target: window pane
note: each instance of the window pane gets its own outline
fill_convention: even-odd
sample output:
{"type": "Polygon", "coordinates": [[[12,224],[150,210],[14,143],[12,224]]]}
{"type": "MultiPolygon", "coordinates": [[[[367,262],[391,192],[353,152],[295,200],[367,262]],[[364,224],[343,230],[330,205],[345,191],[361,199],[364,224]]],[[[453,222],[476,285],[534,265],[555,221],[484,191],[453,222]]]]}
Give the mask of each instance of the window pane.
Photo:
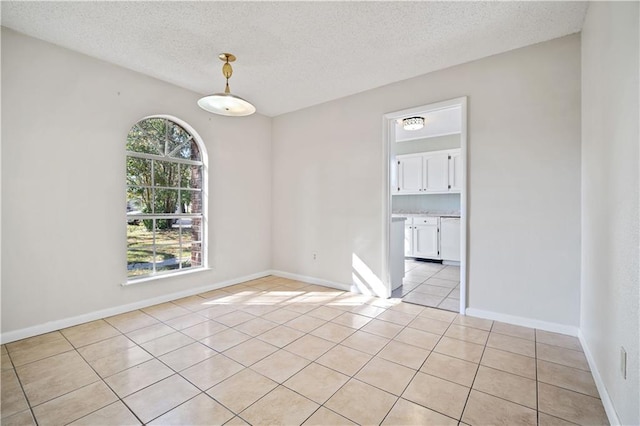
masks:
{"type": "Polygon", "coordinates": [[[158,220],[158,229],[156,232],[156,260],[157,258],[156,270],[159,271],[174,269],[179,269],[180,249],[180,232],[179,227],[173,227],[175,220],[173,219],[169,219],[167,220],[158,220]]]}
{"type": "Polygon", "coordinates": [[[126,147],[127,151],[156,154],[162,154],[162,149],[158,139],[158,131],[151,126],[146,124],[145,122],[140,122],[131,129],[127,137],[127,143],[126,147]]]}
{"type": "Polygon", "coordinates": [[[127,214],[132,215],[152,212],[151,207],[152,193],[152,189],[148,188],[127,187],[127,214]]]}
{"type": "MultiPolygon", "coordinates": [[[[202,166],[198,166],[182,165],[181,176],[181,180],[180,184],[182,188],[195,189],[201,189],[202,183],[202,166]]],[[[181,200],[183,207],[183,211],[186,213],[202,213],[202,191],[182,191],[181,196],[181,200]]]]}
{"type": "Polygon", "coordinates": [[[168,127],[169,129],[167,143],[167,155],[171,157],[190,159],[192,154],[191,149],[191,141],[192,137],[181,127],[173,122],[169,122],[168,127]]]}
{"type": "Polygon", "coordinates": [[[181,260],[182,264],[182,269],[194,267],[202,266],[201,231],[201,227],[198,225],[202,222],[200,218],[187,218],[179,220],[181,233],[182,249],[182,256],[181,260]]]}
{"type": "Polygon", "coordinates": [[[183,268],[188,267],[198,267],[202,266],[202,243],[193,243],[188,245],[183,248],[184,255],[183,256],[183,268]]]}
{"type": "MultiPolygon", "coordinates": [[[[191,221],[191,226],[190,230],[191,234],[191,238],[190,241],[202,241],[202,218],[192,218],[191,221]]],[[[187,233],[187,230],[183,231],[187,233]]]]}
{"type": "Polygon", "coordinates": [[[151,160],[132,157],[127,157],[127,163],[126,167],[127,173],[127,185],[144,186],[151,186],[152,181],[151,178],[151,160]]]}
{"type": "Polygon", "coordinates": [[[179,231],[180,235],[180,240],[183,245],[192,242],[192,218],[181,218],[175,220],[173,227],[179,231]]]}
{"type": "Polygon", "coordinates": [[[201,225],[202,221],[201,217],[194,217],[196,218],[191,218],[190,225],[189,229],[184,229],[183,234],[190,233],[190,241],[202,241],[202,227],[201,225]]]}
{"type": "Polygon", "coordinates": [[[179,269],[180,253],[180,247],[178,243],[173,245],[160,245],[156,246],[157,259],[156,270],[157,272],[175,269],[179,269]]]}
{"type": "MultiPolygon", "coordinates": [[[[180,211],[180,207],[178,204],[178,190],[168,189],[155,189],[155,196],[154,200],[155,212],[157,214],[172,214],[180,211]]],[[[168,227],[165,222],[164,224],[158,224],[156,228],[163,229],[170,227],[170,223],[168,227]]]]}
{"type": "Polygon", "coordinates": [[[202,193],[198,191],[181,190],[180,197],[181,207],[181,213],[202,213],[202,205],[201,201],[202,193]]]}
{"type": "Polygon", "coordinates": [[[181,165],[180,185],[182,188],[201,189],[202,183],[202,166],[190,165],[181,165]]]}
{"type": "Polygon", "coordinates": [[[163,161],[154,161],[154,186],[171,187],[177,188],[179,186],[180,178],[180,164],[176,163],[169,162],[163,161]]]}
{"type": "Polygon", "coordinates": [[[138,152],[147,152],[162,155],[164,155],[165,143],[167,127],[167,120],[159,118],[149,118],[138,123],[138,127],[141,129],[143,137],[147,139],[149,146],[154,146],[154,151],[142,151],[134,150],[138,152]]]}
{"type": "Polygon", "coordinates": [[[136,224],[127,224],[127,266],[128,276],[131,277],[148,274],[152,272],[154,259],[153,254],[153,231],[149,229],[142,223],[136,224]]]}
{"type": "Polygon", "coordinates": [[[143,263],[137,264],[128,265],[127,278],[134,278],[142,276],[151,274],[153,271],[151,263],[143,263]]]}
{"type": "Polygon", "coordinates": [[[180,145],[179,149],[174,149],[169,155],[172,157],[191,160],[196,161],[201,161],[201,157],[197,145],[193,139],[192,139],[181,145],[180,145]]]}
{"type": "MultiPolygon", "coordinates": [[[[158,229],[156,232],[156,237],[157,253],[159,253],[164,249],[159,246],[179,246],[179,229],[170,227],[163,229],[158,229]]],[[[172,221],[171,219],[168,220],[172,221]]]]}

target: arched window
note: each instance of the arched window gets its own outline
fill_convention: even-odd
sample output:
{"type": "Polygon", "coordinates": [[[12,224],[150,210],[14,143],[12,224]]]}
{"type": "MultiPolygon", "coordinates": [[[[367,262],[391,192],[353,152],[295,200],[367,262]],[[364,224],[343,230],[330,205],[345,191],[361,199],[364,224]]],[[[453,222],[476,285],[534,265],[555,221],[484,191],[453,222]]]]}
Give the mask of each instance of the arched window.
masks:
{"type": "Polygon", "coordinates": [[[178,124],[175,119],[164,117],[148,117],[136,123],[128,133],[126,146],[127,250],[127,272],[128,280],[201,268],[205,259],[204,231],[205,223],[205,169],[206,154],[194,131],[188,131],[185,124],[178,124]]]}

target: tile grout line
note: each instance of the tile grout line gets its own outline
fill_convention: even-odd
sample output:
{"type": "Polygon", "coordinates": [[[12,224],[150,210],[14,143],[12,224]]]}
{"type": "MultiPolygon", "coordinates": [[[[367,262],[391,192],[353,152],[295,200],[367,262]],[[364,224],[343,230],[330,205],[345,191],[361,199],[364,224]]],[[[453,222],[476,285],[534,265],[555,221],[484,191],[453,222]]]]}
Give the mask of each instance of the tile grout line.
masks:
{"type": "MultiPolygon", "coordinates": [[[[5,348],[7,351],[7,355],[11,363],[14,374],[15,375],[23,395],[25,401],[31,414],[32,418],[37,426],[39,421],[37,420],[30,401],[26,394],[22,381],[18,375],[16,366],[14,364],[8,349],[7,349],[5,344],[5,348]]],[[[15,413],[11,415],[13,416],[20,413],[15,413]]]]}
{"type": "MultiPolygon", "coordinates": [[[[448,309],[443,308],[440,306],[459,285],[460,284],[459,279],[457,285],[453,287],[438,286],[434,284],[426,284],[429,285],[433,285],[438,287],[447,288],[450,290],[435,306],[425,304],[411,301],[404,301],[405,297],[412,293],[414,293],[417,288],[423,285],[425,285],[428,280],[435,277],[439,273],[447,268],[447,266],[443,266],[441,269],[428,276],[421,282],[416,286],[400,297],[401,301],[407,303],[411,303],[416,304],[421,306],[430,307],[435,309],[439,309],[457,313],[456,311],[452,311],[448,309]]],[[[442,297],[437,295],[431,295],[427,293],[415,292],[421,294],[425,294],[436,297],[442,297]]],[[[438,278],[448,281],[457,281],[443,278],[438,278]]],[[[416,267],[411,269],[419,267],[419,266],[416,267]]]]}
{"type": "MultiPolygon", "coordinates": [[[[297,371],[287,378],[281,383],[274,380],[255,370],[248,366],[212,386],[207,391],[203,391],[205,394],[209,390],[218,385],[248,369],[249,369],[254,373],[266,378],[276,383],[276,386],[243,409],[237,413],[229,407],[228,407],[210,395],[206,394],[222,405],[230,411],[236,416],[250,424],[252,423],[239,415],[257,403],[279,387],[281,386],[320,406],[310,414],[310,416],[305,419],[305,421],[315,413],[320,408],[324,406],[324,404],[320,404],[301,394],[295,390],[288,387],[283,384],[316,361],[311,361],[304,367],[297,371]]],[[[280,349],[290,353],[283,348],[280,349]]],[[[255,365],[258,361],[250,365],[255,365]]],[[[329,368],[324,366],[322,367],[329,368]]],[[[305,360],[309,360],[305,358],[305,360]]]]}
{"type": "MultiPolygon", "coordinates": [[[[382,422],[386,419],[397,403],[402,397],[402,396],[415,378],[421,370],[424,365],[433,353],[436,347],[440,342],[449,328],[455,320],[455,318],[451,320],[451,321],[447,327],[434,345],[425,359],[418,368],[403,390],[398,398],[391,408],[387,413],[383,419],[382,422]]],[[[415,404],[445,416],[451,418],[450,416],[428,407],[426,407],[421,404],[407,399],[409,401],[415,404]]],[[[410,328],[408,324],[402,329],[410,328]]],[[[417,319],[420,314],[416,315],[417,319]]],[[[401,331],[397,334],[399,334],[403,331],[401,331]]],[[[429,306],[425,308],[430,308],[429,306]]],[[[436,307],[432,309],[437,309],[436,307]]]]}
{"type": "MultiPolygon", "coordinates": [[[[142,424],[144,424],[138,416],[124,401],[120,396],[93,367],[78,350],[68,339],[63,333],[61,333],[65,339],[69,342],[76,352],[80,357],[92,370],[103,384],[116,396],[117,400],[121,402],[138,421],[142,424]]],[[[112,404],[113,402],[88,413],[83,416],[73,420],[68,423],[71,423],[85,417],[98,411],[112,404]]],[[[93,343],[90,344],[98,343],[109,339],[104,339],[93,343]]],[[[118,330],[119,334],[124,336],[125,335],[118,330]]],[[[140,347],[142,350],[146,350],[144,348],[140,347]]],[[[117,337],[116,335],[111,337],[117,337]]],[[[72,392],[78,389],[74,389],[72,392]]],[[[152,354],[149,355],[153,356],[152,354]]]]}
{"type": "Polygon", "coordinates": [[[492,321],[491,327],[487,336],[487,340],[483,346],[482,353],[478,361],[478,365],[472,381],[469,387],[469,392],[465,401],[460,417],[459,422],[461,422],[467,407],[471,394],[474,389],[473,386],[477,377],[485,351],[486,350],[491,331],[492,331],[496,321],[492,321]]]}

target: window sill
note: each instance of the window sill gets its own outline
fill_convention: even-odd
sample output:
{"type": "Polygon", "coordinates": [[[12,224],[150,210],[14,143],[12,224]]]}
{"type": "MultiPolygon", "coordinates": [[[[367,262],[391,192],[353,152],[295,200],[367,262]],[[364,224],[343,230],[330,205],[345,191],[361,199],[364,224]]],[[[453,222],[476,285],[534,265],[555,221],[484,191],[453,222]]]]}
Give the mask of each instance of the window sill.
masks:
{"type": "Polygon", "coordinates": [[[160,280],[160,279],[164,279],[178,277],[211,270],[211,268],[205,267],[199,267],[201,268],[191,269],[187,270],[173,273],[161,274],[139,278],[129,280],[122,284],[123,287],[160,280]]]}

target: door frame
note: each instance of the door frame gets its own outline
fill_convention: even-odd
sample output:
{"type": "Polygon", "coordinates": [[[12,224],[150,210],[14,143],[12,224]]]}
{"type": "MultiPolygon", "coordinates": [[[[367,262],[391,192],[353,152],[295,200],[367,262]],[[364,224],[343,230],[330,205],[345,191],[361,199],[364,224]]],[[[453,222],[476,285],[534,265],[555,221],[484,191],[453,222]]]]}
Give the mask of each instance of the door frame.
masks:
{"type": "Polygon", "coordinates": [[[467,303],[467,287],[468,277],[467,270],[468,250],[467,245],[469,228],[468,227],[467,195],[468,155],[467,141],[468,137],[467,126],[467,96],[461,97],[388,113],[383,115],[383,135],[382,139],[383,149],[383,195],[382,199],[383,237],[383,280],[386,284],[387,290],[386,298],[391,297],[392,286],[390,275],[390,245],[392,192],[391,191],[391,164],[390,151],[391,143],[395,143],[395,137],[393,121],[406,117],[441,109],[457,106],[461,106],[461,131],[460,135],[461,151],[461,156],[464,166],[462,172],[462,186],[460,194],[461,235],[460,248],[461,252],[460,267],[460,314],[465,314],[467,303]]]}

